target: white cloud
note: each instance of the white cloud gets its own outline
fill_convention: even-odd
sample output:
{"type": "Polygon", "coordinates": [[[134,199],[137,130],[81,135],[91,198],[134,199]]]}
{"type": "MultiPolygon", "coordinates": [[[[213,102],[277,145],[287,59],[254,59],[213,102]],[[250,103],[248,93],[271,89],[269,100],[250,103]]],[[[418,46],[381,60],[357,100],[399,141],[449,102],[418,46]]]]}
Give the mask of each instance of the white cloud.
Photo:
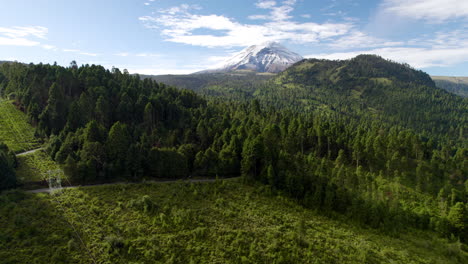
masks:
{"type": "MultiPolygon", "coordinates": [[[[195,7],[186,5],[182,5],[165,10],[161,10],[157,16],[144,16],[139,18],[147,28],[160,30],[161,34],[169,41],[174,42],[206,47],[221,47],[246,46],[267,41],[281,41],[288,40],[300,43],[313,43],[333,37],[345,35],[353,26],[348,23],[329,23],[319,24],[310,22],[306,23],[300,23],[289,20],[288,14],[292,11],[292,7],[288,5],[270,8],[271,12],[268,18],[270,21],[260,25],[248,24],[242,24],[228,17],[219,15],[197,15],[190,12],[195,7]],[[200,29],[219,31],[219,34],[207,34],[195,33],[194,31],[200,29]]],[[[251,18],[264,19],[268,17],[257,16],[251,18]]],[[[284,1],[288,4],[293,4],[295,1],[284,1]]],[[[264,7],[272,6],[272,3],[263,5],[264,7]]]]}
{"type": "Polygon", "coordinates": [[[138,53],[134,54],[136,53],[123,52],[118,53],[114,54],[115,56],[126,57],[130,56],[139,57],[161,57],[162,55],[158,53],[145,53],[147,52],[138,53]]]}
{"type": "Polygon", "coordinates": [[[248,16],[249,19],[254,20],[265,20],[269,19],[269,16],[265,15],[252,15],[248,16]]]}
{"type": "Polygon", "coordinates": [[[79,52],[78,54],[84,55],[87,56],[91,56],[95,57],[99,55],[100,54],[95,53],[85,52],[79,52]]]}
{"type": "Polygon", "coordinates": [[[139,53],[134,56],[141,57],[160,57],[161,55],[162,54],[154,53],[139,53]]]}
{"type": "Polygon", "coordinates": [[[274,1],[260,1],[255,4],[258,8],[267,9],[274,8],[272,7],[276,6],[276,2],[274,1]]]}
{"type": "Polygon", "coordinates": [[[147,2],[145,3],[144,4],[144,5],[149,6],[151,4],[147,2]]]}
{"type": "Polygon", "coordinates": [[[468,17],[468,0],[414,0],[410,1],[406,0],[385,0],[383,4],[384,11],[396,14],[400,16],[416,19],[423,19],[431,22],[435,22],[439,23],[451,19],[455,18],[468,17]]]}
{"type": "Polygon", "coordinates": [[[10,38],[0,37],[0,47],[1,45],[12,46],[36,46],[40,44],[39,42],[30,40],[23,38],[10,38]]]}
{"type": "Polygon", "coordinates": [[[63,52],[70,52],[75,53],[86,56],[90,56],[95,57],[101,55],[97,53],[94,53],[82,51],[78,49],[62,49],[63,52]]]}
{"type": "Polygon", "coordinates": [[[231,53],[227,53],[227,55],[223,56],[211,56],[206,59],[203,63],[198,65],[198,67],[206,69],[218,69],[223,67],[229,59],[233,56],[239,52],[229,52],[231,53]]]}
{"type": "Polygon", "coordinates": [[[14,57],[7,57],[5,58],[1,58],[0,60],[3,61],[18,61],[18,59],[14,57]]]}
{"type": "Polygon", "coordinates": [[[57,48],[55,46],[46,44],[42,44],[44,45],[41,45],[41,47],[47,50],[56,50],[57,48]]]}
{"type": "Polygon", "coordinates": [[[296,0],[286,0],[282,2],[284,3],[282,4],[289,5],[293,5],[298,1],[296,0]]]}
{"type": "Polygon", "coordinates": [[[76,53],[80,52],[80,50],[74,49],[64,49],[61,51],[66,52],[76,52],[76,53]]]}
{"type": "Polygon", "coordinates": [[[348,34],[330,43],[329,46],[336,49],[351,49],[362,48],[381,47],[397,46],[405,44],[402,42],[393,42],[370,36],[360,31],[353,31],[348,34]]]}
{"type": "Polygon", "coordinates": [[[127,68],[130,74],[135,74],[150,75],[154,75],[175,74],[188,74],[204,70],[207,68],[188,68],[184,69],[178,68],[170,68],[158,66],[155,67],[143,67],[127,68]]]}
{"type": "Polygon", "coordinates": [[[292,18],[289,14],[290,13],[295,9],[292,6],[288,5],[283,5],[283,6],[272,8],[271,15],[270,19],[277,21],[281,21],[286,20],[292,18]]]}
{"type": "Polygon", "coordinates": [[[48,29],[44,27],[38,26],[36,26],[22,27],[17,26],[15,27],[8,28],[4,27],[0,27],[0,34],[4,35],[10,38],[17,38],[26,37],[31,35],[38,38],[45,39],[48,32],[48,29]]]}
{"type": "Polygon", "coordinates": [[[293,6],[295,5],[296,1],[294,0],[286,0],[288,1],[283,1],[281,6],[277,6],[277,3],[274,1],[260,1],[255,4],[258,8],[263,9],[269,9],[271,13],[267,16],[257,15],[249,16],[250,19],[268,19],[274,21],[283,21],[292,18],[289,14],[294,10],[293,6]]]}
{"type": "Polygon", "coordinates": [[[443,31],[437,32],[427,40],[420,41],[420,42],[427,43],[432,46],[437,48],[458,47],[468,47],[468,29],[458,29],[453,31],[447,32],[443,31]]]}
{"type": "Polygon", "coordinates": [[[181,4],[180,6],[176,6],[166,9],[159,10],[159,13],[165,14],[174,15],[178,13],[183,13],[188,14],[188,11],[191,10],[201,10],[201,7],[197,5],[195,5],[181,4]]]}
{"type": "Polygon", "coordinates": [[[36,46],[40,44],[40,42],[34,40],[28,39],[31,37],[42,39],[45,39],[48,32],[47,28],[39,26],[35,26],[23,27],[16,26],[14,27],[0,27],[0,45],[17,46],[36,46]]]}

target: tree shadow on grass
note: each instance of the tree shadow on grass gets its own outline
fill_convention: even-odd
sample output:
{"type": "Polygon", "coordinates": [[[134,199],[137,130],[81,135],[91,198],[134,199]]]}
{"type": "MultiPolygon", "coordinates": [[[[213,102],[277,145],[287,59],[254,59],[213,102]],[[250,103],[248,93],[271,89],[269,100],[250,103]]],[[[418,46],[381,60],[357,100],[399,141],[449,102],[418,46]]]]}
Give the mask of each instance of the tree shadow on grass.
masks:
{"type": "Polygon", "coordinates": [[[59,210],[54,202],[48,194],[29,194],[22,191],[13,190],[0,194],[0,259],[2,263],[90,263],[89,258],[79,241],[78,237],[59,210]]]}

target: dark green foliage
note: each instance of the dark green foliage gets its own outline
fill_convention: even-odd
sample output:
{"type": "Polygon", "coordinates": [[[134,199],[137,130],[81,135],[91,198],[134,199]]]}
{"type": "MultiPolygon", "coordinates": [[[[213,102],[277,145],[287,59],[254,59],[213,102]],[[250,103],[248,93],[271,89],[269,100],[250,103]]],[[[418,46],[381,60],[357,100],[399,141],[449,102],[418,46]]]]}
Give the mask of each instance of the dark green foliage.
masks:
{"type": "Polygon", "coordinates": [[[270,74],[258,74],[253,72],[243,71],[232,73],[216,73],[181,75],[169,75],[147,76],[140,76],[143,78],[148,78],[176,87],[183,89],[189,89],[201,94],[211,96],[221,96],[227,99],[229,98],[237,100],[245,100],[253,97],[252,92],[258,84],[273,78],[276,75],[270,74]]]}
{"type": "Polygon", "coordinates": [[[414,70],[408,66],[388,61],[374,55],[361,55],[353,59],[344,61],[332,61],[311,59],[300,62],[279,75],[268,85],[258,88],[255,93],[256,97],[280,108],[285,108],[297,111],[307,111],[319,110],[355,118],[363,122],[367,120],[381,120],[392,126],[398,125],[413,129],[420,132],[429,133],[460,141],[466,140],[465,135],[460,135],[460,130],[466,130],[468,100],[437,88],[429,75],[421,71],[414,70]]]}
{"type": "Polygon", "coordinates": [[[11,152],[6,145],[0,142],[0,191],[5,189],[14,188],[16,185],[16,175],[15,171],[16,163],[16,159],[14,153],[11,152]]]}
{"type": "Polygon", "coordinates": [[[158,148],[154,148],[150,151],[149,158],[149,166],[150,176],[161,178],[180,178],[184,177],[188,175],[188,165],[187,158],[182,154],[175,150],[171,149],[158,148]]]}
{"type": "MultiPolygon", "coordinates": [[[[162,85],[150,80],[140,80],[139,76],[131,76],[116,69],[111,72],[95,65],[79,67],[74,63],[69,69],[53,65],[27,65],[16,63],[9,63],[1,66],[2,90],[4,94],[13,93],[17,94],[15,103],[28,114],[33,123],[37,123],[36,134],[43,137],[50,138],[47,150],[58,163],[66,165],[66,170],[76,182],[86,183],[119,179],[139,180],[145,175],[150,175],[151,168],[149,159],[151,148],[166,148],[178,147],[184,143],[191,144],[196,143],[195,133],[191,129],[191,124],[199,120],[201,114],[197,109],[206,105],[206,101],[189,91],[181,91],[162,85]]],[[[173,177],[184,177],[188,175],[188,169],[193,170],[194,156],[181,158],[171,155],[164,163],[167,169],[175,159],[181,162],[171,166],[176,169],[163,173],[166,177],[172,172],[177,173],[173,177]]]]}
{"type": "Polygon", "coordinates": [[[453,229],[452,232],[453,232],[460,235],[465,238],[468,238],[468,211],[467,204],[463,202],[457,202],[450,210],[449,214],[448,214],[447,218],[453,229]]]}
{"type": "Polygon", "coordinates": [[[0,258],[2,263],[90,263],[86,250],[83,246],[70,225],[62,211],[59,210],[56,203],[40,195],[32,197],[31,194],[27,194],[19,191],[6,191],[0,197],[0,258]]]}

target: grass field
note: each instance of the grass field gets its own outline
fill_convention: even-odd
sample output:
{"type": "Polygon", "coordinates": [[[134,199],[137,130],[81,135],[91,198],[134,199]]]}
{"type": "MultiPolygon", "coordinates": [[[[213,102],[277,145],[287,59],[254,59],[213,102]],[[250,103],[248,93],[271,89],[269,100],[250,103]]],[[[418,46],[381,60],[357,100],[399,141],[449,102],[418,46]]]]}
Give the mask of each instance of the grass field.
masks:
{"type": "Polygon", "coordinates": [[[28,119],[26,115],[15,107],[12,102],[0,98],[0,142],[4,142],[10,149],[16,153],[18,153],[34,149],[40,146],[39,140],[34,137],[34,128],[28,123],[28,119]]]}
{"type": "Polygon", "coordinates": [[[49,171],[59,171],[61,177],[65,177],[59,166],[56,164],[44,150],[40,150],[30,154],[25,155],[17,156],[18,166],[16,170],[16,174],[17,178],[19,184],[28,184],[27,187],[28,189],[35,188],[35,186],[30,186],[28,183],[34,182],[35,183],[42,181],[46,179],[49,171]]]}
{"type": "Polygon", "coordinates": [[[56,195],[13,192],[0,195],[0,259],[5,263],[258,263],[467,263],[468,259],[460,244],[442,239],[429,232],[410,231],[391,236],[377,230],[361,228],[345,221],[336,221],[299,206],[295,202],[280,196],[271,195],[266,188],[245,185],[238,179],[206,183],[155,183],[90,187],[66,190],[56,195]]]}

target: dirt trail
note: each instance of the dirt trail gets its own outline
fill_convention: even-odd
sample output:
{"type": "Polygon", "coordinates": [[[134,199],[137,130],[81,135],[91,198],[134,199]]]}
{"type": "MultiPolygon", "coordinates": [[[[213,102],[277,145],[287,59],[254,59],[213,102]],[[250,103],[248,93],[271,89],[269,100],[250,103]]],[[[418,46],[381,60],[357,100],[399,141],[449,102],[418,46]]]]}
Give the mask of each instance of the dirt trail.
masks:
{"type": "MultiPolygon", "coordinates": [[[[140,182],[143,183],[161,183],[180,182],[187,182],[191,183],[202,182],[212,182],[216,181],[217,179],[213,179],[211,178],[209,179],[188,179],[168,180],[150,181],[140,182]]],[[[116,183],[108,183],[91,185],[75,186],[69,186],[61,188],[63,189],[71,189],[84,187],[103,186],[125,184],[141,184],[139,183],[134,183],[118,182],[116,183]]],[[[52,189],[48,188],[41,188],[43,189],[29,190],[25,192],[32,193],[50,193],[52,189]]],[[[240,177],[233,177],[231,178],[221,178],[217,180],[235,179],[240,177]]]]}
{"type": "Polygon", "coordinates": [[[15,155],[18,156],[22,156],[26,155],[31,154],[44,149],[43,147],[40,148],[24,152],[17,154],[15,155]]]}

